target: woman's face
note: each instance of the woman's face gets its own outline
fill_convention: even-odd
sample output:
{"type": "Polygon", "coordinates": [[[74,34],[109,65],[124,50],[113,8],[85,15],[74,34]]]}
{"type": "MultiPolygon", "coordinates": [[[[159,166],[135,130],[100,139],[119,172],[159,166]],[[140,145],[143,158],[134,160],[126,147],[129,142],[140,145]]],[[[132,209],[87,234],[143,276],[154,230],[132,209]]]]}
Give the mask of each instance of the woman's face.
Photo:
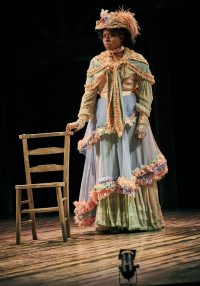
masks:
{"type": "Polygon", "coordinates": [[[123,40],[123,36],[119,34],[111,29],[105,29],[103,32],[102,37],[103,43],[106,50],[111,50],[111,51],[116,49],[122,46],[123,40]]]}

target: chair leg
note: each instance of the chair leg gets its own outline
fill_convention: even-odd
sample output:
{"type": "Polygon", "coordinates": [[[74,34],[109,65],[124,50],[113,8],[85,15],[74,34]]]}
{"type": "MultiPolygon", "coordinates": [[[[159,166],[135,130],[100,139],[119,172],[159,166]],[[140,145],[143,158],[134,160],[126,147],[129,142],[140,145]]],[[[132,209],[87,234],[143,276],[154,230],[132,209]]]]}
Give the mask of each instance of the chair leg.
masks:
{"type": "Polygon", "coordinates": [[[70,222],[70,218],[69,203],[69,189],[68,185],[69,186],[67,182],[63,189],[63,197],[65,198],[64,202],[64,206],[65,220],[65,225],[66,223],[68,237],[71,237],[70,222]]]}
{"type": "Polygon", "coordinates": [[[32,220],[31,226],[32,224],[32,234],[33,240],[37,240],[38,238],[37,237],[36,224],[35,213],[31,213],[30,216],[31,222],[32,220]]]}
{"type": "Polygon", "coordinates": [[[61,225],[63,240],[63,242],[67,242],[67,230],[65,220],[64,208],[62,198],[62,192],[61,187],[56,187],[57,201],[59,209],[59,216],[61,225]]]}
{"type": "MultiPolygon", "coordinates": [[[[32,228],[32,234],[33,240],[37,240],[37,236],[36,225],[35,213],[30,213],[31,224],[32,228]]],[[[29,203],[29,209],[33,209],[34,207],[33,194],[31,189],[28,189],[27,192],[29,203]]]]}
{"type": "Polygon", "coordinates": [[[69,199],[67,196],[67,200],[64,201],[64,208],[65,218],[65,222],[67,230],[67,233],[68,237],[71,237],[70,221],[69,205],[69,199]]]}
{"type": "Polygon", "coordinates": [[[16,244],[19,245],[21,244],[21,189],[17,189],[16,192],[16,244]]]}

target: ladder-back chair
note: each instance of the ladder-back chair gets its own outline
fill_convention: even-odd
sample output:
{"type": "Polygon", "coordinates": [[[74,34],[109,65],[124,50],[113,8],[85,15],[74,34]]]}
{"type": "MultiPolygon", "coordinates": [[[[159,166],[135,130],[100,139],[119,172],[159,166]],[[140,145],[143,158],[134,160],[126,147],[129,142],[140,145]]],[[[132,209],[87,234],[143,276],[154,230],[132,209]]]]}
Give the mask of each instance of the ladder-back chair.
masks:
{"type": "Polygon", "coordinates": [[[19,137],[22,141],[24,161],[26,181],[26,184],[22,185],[15,185],[16,193],[16,244],[21,244],[21,228],[23,223],[30,223],[32,228],[32,236],[34,240],[37,240],[36,218],[35,214],[37,213],[58,212],[61,226],[63,240],[65,243],[70,235],[70,222],[69,199],[69,169],[70,147],[70,133],[66,132],[53,132],[49,133],[25,134],[19,135],[19,137]],[[50,206],[35,208],[36,203],[34,199],[35,192],[41,192],[44,188],[49,195],[53,188],[56,195],[57,201],[54,207],[52,202],[50,206]],[[52,182],[53,175],[57,174],[61,175],[61,179],[52,182]],[[49,180],[43,181],[41,177],[48,171],[49,180]],[[35,179],[33,174],[40,176],[40,183],[33,182],[35,179]],[[23,221],[23,213],[28,214],[29,219],[23,221]],[[26,199],[22,199],[25,194],[24,190],[27,192],[26,199]],[[37,161],[37,165],[32,164],[35,159],[37,161]],[[45,156],[47,160],[51,160],[50,163],[45,161],[45,156]],[[58,160],[59,164],[52,163],[58,160]],[[24,209],[23,205],[29,206],[24,209]]]}

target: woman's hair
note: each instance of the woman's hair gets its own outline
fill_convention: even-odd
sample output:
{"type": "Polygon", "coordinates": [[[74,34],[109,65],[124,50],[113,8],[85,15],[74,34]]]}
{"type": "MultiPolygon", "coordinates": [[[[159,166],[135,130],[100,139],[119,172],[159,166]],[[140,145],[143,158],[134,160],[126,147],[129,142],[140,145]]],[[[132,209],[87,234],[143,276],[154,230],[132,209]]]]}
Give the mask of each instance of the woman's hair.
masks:
{"type": "MultiPolygon", "coordinates": [[[[125,28],[113,28],[111,29],[105,29],[108,30],[111,34],[112,35],[116,35],[123,36],[123,44],[125,47],[129,47],[130,49],[134,47],[135,43],[135,39],[132,39],[130,32],[125,28]]],[[[101,41],[103,40],[103,33],[104,29],[102,29],[97,31],[98,33],[98,35],[101,41]]]]}

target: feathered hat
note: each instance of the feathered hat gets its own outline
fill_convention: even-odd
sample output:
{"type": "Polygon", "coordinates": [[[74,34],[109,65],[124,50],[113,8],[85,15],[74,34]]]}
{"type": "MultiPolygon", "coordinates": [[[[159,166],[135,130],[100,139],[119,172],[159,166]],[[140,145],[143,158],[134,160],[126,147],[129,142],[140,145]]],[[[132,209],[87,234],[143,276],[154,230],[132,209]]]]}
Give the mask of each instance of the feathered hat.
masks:
{"type": "Polygon", "coordinates": [[[122,28],[126,28],[130,32],[133,39],[139,34],[139,30],[140,28],[134,16],[135,14],[130,12],[128,8],[128,10],[125,10],[122,8],[114,12],[109,12],[109,10],[107,10],[101,9],[100,18],[100,20],[96,21],[96,24],[95,29],[98,30],[105,29],[122,28]]]}

